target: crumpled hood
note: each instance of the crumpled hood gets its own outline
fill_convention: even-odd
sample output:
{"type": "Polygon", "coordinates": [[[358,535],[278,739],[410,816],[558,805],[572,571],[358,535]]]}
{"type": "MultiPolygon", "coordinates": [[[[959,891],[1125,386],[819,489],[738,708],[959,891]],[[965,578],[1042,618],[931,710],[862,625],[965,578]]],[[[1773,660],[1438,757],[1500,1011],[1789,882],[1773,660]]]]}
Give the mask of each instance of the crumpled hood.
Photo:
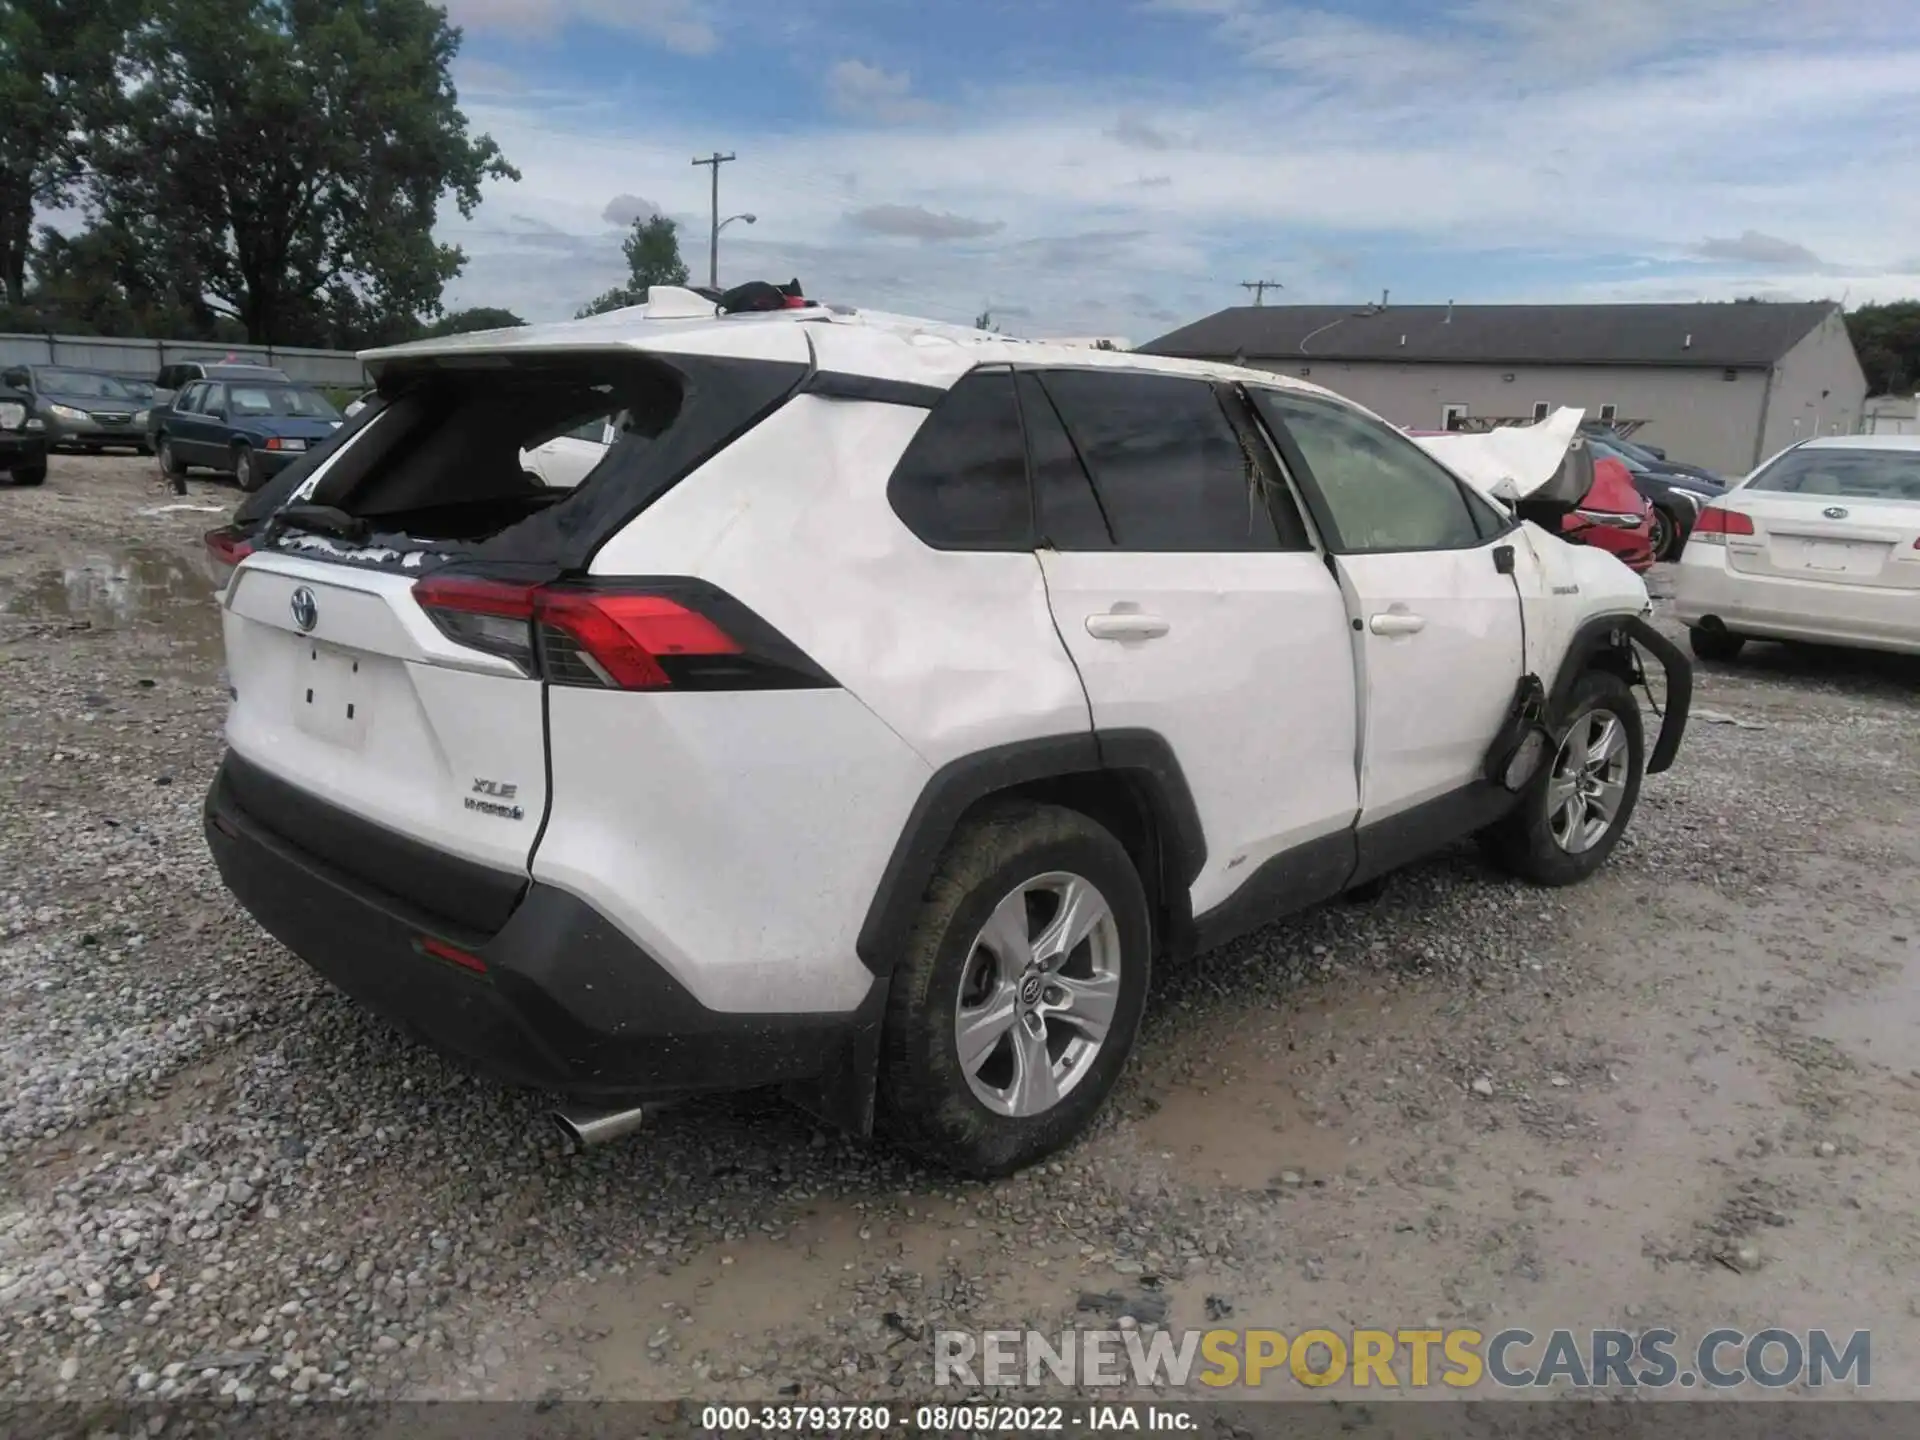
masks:
{"type": "Polygon", "coordinates": [[[1583,418],[1584,410],[1567,406],[1553,411],[1546,419],[1529,425],[1500,427],[1484,433],[1413,434],[1409,437],[1437,459],[1491,498],[1496,487],[1509,479],[1521,496],[1531,495],[1560,475],[1583,418]]]}

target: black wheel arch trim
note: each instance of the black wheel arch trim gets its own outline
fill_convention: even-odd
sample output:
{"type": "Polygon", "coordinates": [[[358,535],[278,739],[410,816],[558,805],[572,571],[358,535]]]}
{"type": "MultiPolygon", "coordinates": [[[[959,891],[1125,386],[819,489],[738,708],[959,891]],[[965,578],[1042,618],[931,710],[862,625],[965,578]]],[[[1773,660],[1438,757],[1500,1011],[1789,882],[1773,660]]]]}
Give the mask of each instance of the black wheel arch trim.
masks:
{"type": "Polygon", "coordinates": [[[1150,810],[1161,856],[1161,904],[1170,911],[1173,928],[1184,934],[1191,927],[1190,889],[1207,859],[1204,833],[1190,787],[1170,744],[1160,734],[1142,728],[1071,733],[1013,742],[963,756],[944,764],[927,782],[913,808],[883,872],[856,941],[857,956],[875,975],[890,975],[940,857],[965,814],[983,800],[1026,784],[1107,772],[1134,784],[1150,810]]]}
{"type": "Polygon", "coordinates": [[[1683,651],[1640,615],[1615,614],[1593,617],[1581,625],[1565,653],[1548,699],[1547,714],[1551,724],[1563,724],[1573,691],[1581,675],[1593,667],[1595,659],[1604,654],[1617,654],[1637,673],[1636,645],[1659,661],[1666,680],[1665,706],[1659,733],[1648,754],[1645,773],[1658,774],[1671,767],[1685,734],[1693,688],[1691,662],[1683,651]]]}

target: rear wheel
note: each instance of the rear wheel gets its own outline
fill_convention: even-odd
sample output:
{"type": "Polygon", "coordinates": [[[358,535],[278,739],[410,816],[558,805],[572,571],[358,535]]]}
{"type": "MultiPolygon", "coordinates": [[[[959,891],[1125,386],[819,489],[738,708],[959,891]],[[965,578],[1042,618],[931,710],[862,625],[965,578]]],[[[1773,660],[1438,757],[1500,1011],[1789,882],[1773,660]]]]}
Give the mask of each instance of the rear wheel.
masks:
{"type": "Polygon", "coordinates": [[[1712,662],[1732,662],[1739,656],[1746,642],[1746,638],[1718,627],[1712,628],[1695,626],[1689,628],[1689,645],[1695,657],[1712,662]]]}
{"type": "Polygon", "coordinates": [[[260,471],[258,462],[251,447],[243,444],[235,447],[233,462],[233,471],[237,485],[243,492],[250,493],[258,489],[264,477],[260,471]]]}
{"type": "Polygon", "coordinates": [[[1644,736],[1639,707],[1629,686],[1616,675],[1590,670],[1576,684],[1554,754],[1529,784],[1515,810],[1480,836],[1483,849],[1501,866],[1535,883],[1558,886],[1583,880],[1603,864],[1632,819],[1644,770],[1644,736]]]}
{"type": "Polygon", "coordinates": [[[1004,1175],[1070,1144],[1086,1128],[1115,1084],[1132,1047],[1146,997],[1151,940],[1145,892],[1128,854],[1110,832],[1078,812],[1048,805],[1013,803],[995,807],[961,827],[935,873],[890,985],[878,1100],[883,1126],[898,1140],[936,1163],[977,1176],[1004,1175]]]}

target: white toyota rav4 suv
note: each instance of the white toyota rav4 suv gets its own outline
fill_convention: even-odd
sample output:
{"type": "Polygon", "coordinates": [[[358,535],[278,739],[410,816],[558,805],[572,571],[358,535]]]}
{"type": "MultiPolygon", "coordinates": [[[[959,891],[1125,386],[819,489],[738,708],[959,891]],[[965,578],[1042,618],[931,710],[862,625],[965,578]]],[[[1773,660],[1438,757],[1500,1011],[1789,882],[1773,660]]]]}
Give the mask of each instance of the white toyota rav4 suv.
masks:
{"type": "Polygon", "coordinates": [[[1064,1145],[1090,1122],[1128,1058],[1155,963],[1217,944],[1467,836],[1532,880],[1565,884],[1600,866],[1629,822],[1643,774],[1671,763],[1691,687],[1686,658],[1646,623],[1642,583],[1605,552],[1569,545],[1511,512],[1558,515],[1584,491],[1572,413],[1539,435],[1463,439],[1452,468],[1369,413],[1311,386],[1254,370],[1006,340],[970,330],[822,307],[726,317],[657,292],[651,306],[579,322],[407,345],[365,356],[383,397],[209,540],[238,563],[221,599],[233,705],[205,829],[225,882],[263,926],[342,989],[490,1074],[562,1093],[583,1140],[621,1131],[657,1101],[768,1084],[859,1134],[881,1128],[935,1160],[978,1175],[1010,1171],[1064,1145]],[[540,484],[519,459],[527,445],[614,413],[624,420],[602,463],[570,490],[540,484]],[[1666,670],[1666,718],[1648,746],[1634,694],[1646,651],[1666,670]]]}

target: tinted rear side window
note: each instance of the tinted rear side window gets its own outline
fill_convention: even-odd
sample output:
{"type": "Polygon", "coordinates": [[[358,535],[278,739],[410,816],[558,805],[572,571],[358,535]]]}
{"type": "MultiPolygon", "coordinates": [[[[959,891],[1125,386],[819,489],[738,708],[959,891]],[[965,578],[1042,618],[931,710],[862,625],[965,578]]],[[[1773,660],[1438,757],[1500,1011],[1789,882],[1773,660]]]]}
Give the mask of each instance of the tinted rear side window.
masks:
{"type": "Polygon", "coordinates": [[[960,550],[1031,550],[1032,516],[1021,427],[1011,371],[976,371],[962,378],[931,412],[908,446],[889,481],[888,496],[895,513],[919,539],[933,548],[960,550]]]}
{"type": "Polygon", "coordinates": [[[1058,371],[1045,373],[1042,381],[1089,472],[1119,549],[1170,552],[1264,551],[1278,549],[1277,536],[1265,502],[1261,480],[1210,383],[1173,376],[1101,371],[1058,371]]]}

